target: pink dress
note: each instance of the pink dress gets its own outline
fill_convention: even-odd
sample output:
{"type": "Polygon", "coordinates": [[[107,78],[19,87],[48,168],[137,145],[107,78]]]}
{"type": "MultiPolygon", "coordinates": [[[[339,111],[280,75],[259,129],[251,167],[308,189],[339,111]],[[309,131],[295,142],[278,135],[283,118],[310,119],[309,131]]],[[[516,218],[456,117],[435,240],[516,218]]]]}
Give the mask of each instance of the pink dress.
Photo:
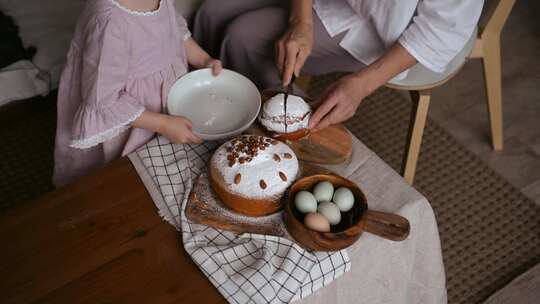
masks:
{"type": "Polygon", "coordinates": [[[144,13],[130,11],[113,0],[93,0],[87,1],[77,26],[67,58],[67,62],[62,75],[58,95],[58,111],[55,151],[55,166],[53,180],[56,186],[61,186],[104,165],[112,160],[130,153],[151,139],[155,135],[151,131],[130,127],[130,123],[140,116],[143,111],[164,112],[166,108],[167,94],[174,81],[187,72],[187,61],[183,43],[190,35],[184,19],[176,14],[172,0],[161,0],[159,8],[155,11],[144,13]]]}

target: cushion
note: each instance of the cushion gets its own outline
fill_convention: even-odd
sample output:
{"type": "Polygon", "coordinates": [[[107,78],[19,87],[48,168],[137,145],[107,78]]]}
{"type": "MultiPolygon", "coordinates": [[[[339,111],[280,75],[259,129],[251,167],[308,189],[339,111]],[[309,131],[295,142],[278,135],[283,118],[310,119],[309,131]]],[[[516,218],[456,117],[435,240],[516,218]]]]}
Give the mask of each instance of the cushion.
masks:
{"type": "Polygon", "coordinates": [[[79,13],[84,3],[84,0],[26,0],[22,2],[19,0],[0,0],[0,9],[7,15],[12,16],[19,28],[19,32],[25,47],[33,46],[37,48],[37,52],[33,59],[33,63],[40,69],[49,73],[51,80],[51,85],[53,88],[57,87],[65,58],[79,13]]]}

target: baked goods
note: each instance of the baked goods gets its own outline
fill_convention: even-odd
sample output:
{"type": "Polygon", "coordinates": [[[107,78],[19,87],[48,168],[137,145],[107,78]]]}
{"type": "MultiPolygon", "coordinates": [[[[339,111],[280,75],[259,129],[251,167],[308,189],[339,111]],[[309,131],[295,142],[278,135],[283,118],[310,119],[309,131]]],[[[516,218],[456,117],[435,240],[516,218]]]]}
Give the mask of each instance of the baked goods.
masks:
{"type": "Polygon", "coordinates": [[[299,168],[298,159],[292,150],[285,144],[272,138],[253,135],[243,135],[224,144],[216,150],[210,162],[209,171],[210,184],[223,203],[228,207],[233,210],[246,215],[259,216],[273,213],[281,208],[281,196],[297,177],[299,168]]]}
{"type": "Polygon", "coordinates": [[[294,95],[289,95],[287,99],[287,112],[285,116],[285,109],[284,105],[285,101],[285,94],[279,93],[265,102],[259,117],[260,123],[269,131],[275,133],[277,135],[307,133],[309,120],[311,115],[311,108],[301,97],[294,95]],[[287,122],[287,126],[285,128],[285,121],[287,122]]]}

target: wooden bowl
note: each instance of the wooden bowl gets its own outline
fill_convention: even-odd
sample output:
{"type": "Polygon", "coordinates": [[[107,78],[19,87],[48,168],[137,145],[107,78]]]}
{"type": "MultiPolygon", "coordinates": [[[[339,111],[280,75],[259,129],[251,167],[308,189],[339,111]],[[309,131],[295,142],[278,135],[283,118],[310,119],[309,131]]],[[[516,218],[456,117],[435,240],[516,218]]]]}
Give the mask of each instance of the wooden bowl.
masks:
{"type": "Polygon", "coordinates": [[[289,233],[298,243],[304,247],[314,251],[335,251],[348,247],[358,240],[363,231],[365,231],[393,241],[401,241],[407,238],[410,230],[410,226],[408,220],[398,215],[388,213],[369,210],[366,197],[359,187],[351,181],[337,175],[331,174],[320,174],[302,178],[294,183],[289,190],[286,198],[284,214],[284,220],[286,228],[289,233]],[[342,217],[341,222],[337,225],[331,226],[331,232],[317,232],[306,227],[303,223],[304,219],[304,215],[297,210],[294,204],[294,198],[297,192],[304,190],[311,191],[314,186],[320,181],[328,181],[332,183],[335,188],[344,187],[348,188],[353,192],[355,199],[355,203],[350,211],[342,213],[342,217]]]}

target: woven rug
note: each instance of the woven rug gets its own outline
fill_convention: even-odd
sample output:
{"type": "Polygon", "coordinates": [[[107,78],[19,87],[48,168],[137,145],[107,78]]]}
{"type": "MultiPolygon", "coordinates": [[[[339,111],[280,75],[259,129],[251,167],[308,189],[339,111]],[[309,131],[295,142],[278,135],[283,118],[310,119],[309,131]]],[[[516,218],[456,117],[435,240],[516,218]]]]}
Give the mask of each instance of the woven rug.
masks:
{"type": "MultiPolygon", "coordinates": [[[[491,294],[502,288],[514,278],[540,262],[540,207],[522,194],[470,152],[464,148],[444,130],[433,121],[428,119],[418,164],[414,185],[431,202],[437,217],[443,250],[443,254],[447,275],[448,299],[450,304],[464,303],[481,303],[491,294]]],[[[400,172],[410,116],[411,102],[397,92],[387,89],[380,89],[362,103],[354,118],[347,123],[347,127],[363,142],[396,170],[400,172]]],[[[310,88],[310,95],[315,96],[319,95],[325,87],[337,79],[340,75],[335,74],[315,79],[310,88]]]]}
{"type": "Polygon", "coordinates": [[[56,95],[52,94],[45,98],[40,97],[19,101],[0,107],[0,212],[36,197],[53,189],[51,179],[53,167],[53,153],[56,122],[56,95]]]}
{"type": "MultiPolygon", "coordinates": [[[[437,215],[446,269],[449,303],[480,303],[497,290],[503,287],[515,277],[540,262],[540,208],[459,144],[433,121],[429,120],[425,133],[414,185],[429,199],[437,215]]],[[[52,156],[55,120],[54,96],[44,99],[22,102],[7,111],[0,109],[0,199],[0,211],[23,202],[51,189],[52,156]]],[[[364,101],[355,117],[347,124],[353,133],[395,169],[400,170],[410,112],[410,102],[398,93],[388,89],[381,89],[364,101]]],[[[316,96],[340,75],[330,75],[314,79],[309,94],[316,96]]]]}

